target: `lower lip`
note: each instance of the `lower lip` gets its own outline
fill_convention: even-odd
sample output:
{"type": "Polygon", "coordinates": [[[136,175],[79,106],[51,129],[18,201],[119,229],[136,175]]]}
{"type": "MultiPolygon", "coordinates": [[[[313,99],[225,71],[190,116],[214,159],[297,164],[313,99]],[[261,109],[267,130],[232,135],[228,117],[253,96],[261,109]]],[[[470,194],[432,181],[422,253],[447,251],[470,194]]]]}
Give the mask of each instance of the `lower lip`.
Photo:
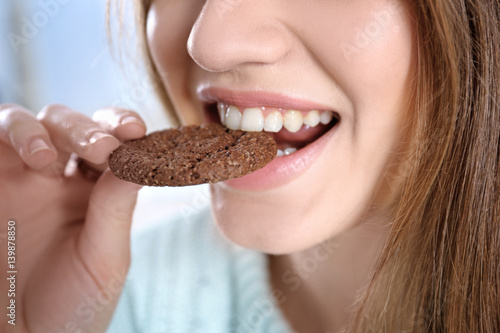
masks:
{"type": "Polygon", "coordinates": [[[232,179],[221,183],[237,190],[256,191],[261,191],[276,188],[284,185],[292,181],[308,170],[311,166],[319,157],[327,144],[335,134],[340,123],[338,123],[326,133],[312,143],[292,154],[285,156],[277,157],[270,163],[263,168],[243,177],[232,179]]]}

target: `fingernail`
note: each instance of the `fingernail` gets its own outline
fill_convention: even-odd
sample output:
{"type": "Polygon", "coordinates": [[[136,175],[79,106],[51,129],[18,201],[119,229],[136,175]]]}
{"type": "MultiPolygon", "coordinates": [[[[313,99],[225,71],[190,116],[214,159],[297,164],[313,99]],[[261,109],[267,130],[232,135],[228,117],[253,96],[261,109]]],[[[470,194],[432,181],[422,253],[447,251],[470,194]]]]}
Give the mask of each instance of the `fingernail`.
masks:
{"type": "Polygon", "coordinates": [[[39,138],[32,139],[28,146],[28,153],[32,155],[42,150],[52,150],[49,146],[43,139],[39,138]]]}
{"type": "Polygon", "coordinates": [[[144,123],[135,117],[130,116],[128,117],[124,117],[126,118],[122,119],[120,123],[121,125],[130,124],[132,123],[137,124],[143,127],[145,127],[144,123]]]}
{"type": "Polygon", "coordinates": [[[114,138],[113,136],[107,133],[101,132],[97,132],[90,135],[89,139],[89,143],[92,144],[104,138],[114,138]]]}

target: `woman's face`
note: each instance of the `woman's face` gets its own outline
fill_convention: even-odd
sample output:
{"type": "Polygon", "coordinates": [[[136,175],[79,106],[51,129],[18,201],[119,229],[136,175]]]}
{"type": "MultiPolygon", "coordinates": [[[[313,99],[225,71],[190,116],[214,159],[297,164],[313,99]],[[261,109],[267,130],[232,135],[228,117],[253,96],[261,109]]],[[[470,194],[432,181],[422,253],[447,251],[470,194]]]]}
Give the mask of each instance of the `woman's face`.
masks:
{"type": "Polygon", "coordinates": [[[414,26],[409,6],[399,0],[272,0],[155,0],[148,15],[147,30],[152,57],[163,79],[179,117],[185,125],[220,120],[218,109],[224,114],[226,127],[259,130],[266,127],[275,137],[281,150],[293,153],[278,157],[264,169],[235,180],[211,185],[212,205],[218,226],[229,239],[243,246],[271,253],[287,253],[307,248],[347,230],[380,217],[388,189],[380,185],[388,163],[397,150],[404,128],[414,70],[416,47],[414,26]]]}

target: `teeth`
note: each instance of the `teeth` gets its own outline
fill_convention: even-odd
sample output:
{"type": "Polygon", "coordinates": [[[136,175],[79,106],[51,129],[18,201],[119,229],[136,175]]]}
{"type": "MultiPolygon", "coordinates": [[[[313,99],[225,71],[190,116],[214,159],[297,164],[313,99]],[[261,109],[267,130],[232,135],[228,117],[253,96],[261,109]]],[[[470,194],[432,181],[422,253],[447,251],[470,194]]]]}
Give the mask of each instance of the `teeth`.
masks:
{"type": "Polygon", "coordinates": [[[298,131],[302,127],[303,121],[302,113],[299,111],[293,110],[289,110],[285,113],[284,122],[284,126],[288,131],[293,132],[293,133],[298,131]]]}
{"type": "Polygon", "coordinates": [[[325,125],[331,122],[333,118],[333,113],[329,111],[324,111],[320,116],[320,122],[325,125]]]}
{"type": "Polygon", "coordinates": [[[295,148],[287,148],[283,150],[279,149],[277,151],[276,157],[285,156],[287,156],[291,154],[296,152],[298,150],[295,148]]]}
{"type": "Polygon", "coordinates": [[[311,127],[314,127],[318,125],[320,121],[320,116],[319,111],[315,110],[313,110],[309,112],[304,119],[304,124],[311,127]]]}
{"type": "Polygon", "coordinates": [[[244,110],[241,120],[241,130],[246,131],[262,131],[264,127],[264,118],[260,109],[258,108],[248,108],[244,110]]]}
{"type": "Polygon", "coordinates": [[[241,113],[239,108],[233,105],[227,105],[222,103],[218,103],[217,107],[221,121],[227,128],[235,130],[240,129],[246,131],[260,131],[264,130],[268,132],[280,132],[284,126],[290,132],[294,133],[300,130],[303,124],[310,127],[314,127],[320,124],[329,124],[334,118],[333,112],[329,111],[321,112],[317,110],[312,110],[303,115],[302,111],[292,110],[288,110],[284,113],[280,110],[276,110],[272,111],[264,118],[261,108],[246,108],[241,113]]]}
{"type": "Polygon", "coordinates": [[[283,117],[280,112],[276,111],[272,111],[266,118],[265,121],[265,125],[264,129],[269,132],[278,132],[282,129],[283,125],[283,117]]]}
{"type": "Polygon", "coordinates": [[[220,118],[222,124],[225,124],[226,112],[226,110],[227,106],[221,103],[218,103],[217,106],[220,118]]]}
{"type": "Polygon", "coordinates": [[[240,129],[241,121],[242,116],[238,108],[234,106],[230,106],[227,110],[225,120],[225,124],[227,128],[235,130],[240,129]]]}

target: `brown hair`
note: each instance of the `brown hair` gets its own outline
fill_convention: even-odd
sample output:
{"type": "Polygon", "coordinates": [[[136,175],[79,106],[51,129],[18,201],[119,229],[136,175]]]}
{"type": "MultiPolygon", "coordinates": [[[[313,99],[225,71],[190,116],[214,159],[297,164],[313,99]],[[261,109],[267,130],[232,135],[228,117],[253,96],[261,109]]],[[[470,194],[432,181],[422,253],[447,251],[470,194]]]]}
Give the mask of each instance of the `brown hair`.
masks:
{"type": "MultiPolygon", "coordinates": [[[[497,0],[414,0],[418,39],[418,64],[414,95],[414,110],[410,123],[409,157],[404,163],[404,175],[394,207],[394,217],[390,234],[371,280],[361,298],[351,331],[371,332],[500,332],[500,202],[499,198],[500,82],[500,7],[497,0]]],[[[145,22],[151,0],[136,0],[140,32],[145,41],[145,22]]],[[[154,80],[161,82],[145,44],[147,62],[154,80]]],[[[158,85],[158,94],[172,111],[163,85],[158,85]]]]}
{"type": "MultiPolygon", "coordinates": [[[[152,59],[150,51],[147,44],[146,27],[147,14],[153,0],[133,0],[134,12],[137,25],[138,45],[141,54],[139,54],[144,62],[147,71],[149,75],[157,96],[166,109],[169,122],[173,125],[179,125],[179,120],[174,112],[174,108],[169,98],[164,84],[160,74],[155,65],[152,59]]],[[[117,17],[118,21],[118,35],[121,37],[123,30],[123,20],[126,9],[123,0],[106,0],[107,9],[106,10],[106,18],[108,30],[109,45],[116,45],[112,42],[113,36],[111,17],[117,17]]],[[[121,49],[118,49],[118,56],[121,61],[121,49]]]]}
{"type": "Polygon", "coordinates": [[[355,318],[353,331],[372,332],[500,332],[500,246],[499,165],[500,115],[499,103],[500,7],[497,0],[414,0],[418,39],[418,61],[414,111],[411,126],[410,158],[405,162],[405,176],[397,202],[391,232],[372,279],[361,301],[355,318]]]}

